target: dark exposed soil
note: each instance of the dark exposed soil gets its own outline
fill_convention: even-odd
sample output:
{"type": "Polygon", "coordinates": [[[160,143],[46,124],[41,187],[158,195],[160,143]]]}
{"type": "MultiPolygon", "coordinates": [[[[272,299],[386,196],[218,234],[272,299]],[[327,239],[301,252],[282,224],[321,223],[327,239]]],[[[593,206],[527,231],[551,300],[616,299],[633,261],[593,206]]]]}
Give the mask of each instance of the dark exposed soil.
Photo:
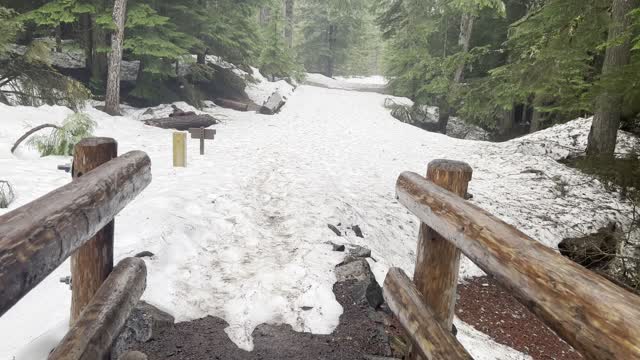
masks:
{"type": "Polygon", "coordinates": [[[389,345],[389,336],[397,333],[397,327],[385,311],[376,311],[367,305],[353,303],[351,287],[354,281],[349,281],[334,284],[334,291],[337,300],[344,307],[344,312],[340,319],[340,324],[331,335],[317,335],[295,332],[289,325],[260,325],[253,334],[255,348],[252,352],[243,351],[230,341],[224,330],[228,324],[223,320],[212,316],[190,322],[177,323],[174,328],[161,333],[155,338],[136,349],[147,354],[150,360],[161,359],[185,359],[194,360],[217,359],[231,360],[260,359],[318,359],[353,360],[372,359],[367,355],[392,356],[392,351],[389,345]]]}
{"type": "Polygon", "coordinates": [[[551,359],[564,360],[582,359],[581,355],[561,339],[525,307],[516,300],[509,292],[498,285],[496,281],[488,277],[470,279],[467,283],[458,285],[458,292],[459,296],[456,308],[456,313],[460,319],[493,338],[496,342],[506,345],[531,356],[535,360],[547,360],[551,359]]]}

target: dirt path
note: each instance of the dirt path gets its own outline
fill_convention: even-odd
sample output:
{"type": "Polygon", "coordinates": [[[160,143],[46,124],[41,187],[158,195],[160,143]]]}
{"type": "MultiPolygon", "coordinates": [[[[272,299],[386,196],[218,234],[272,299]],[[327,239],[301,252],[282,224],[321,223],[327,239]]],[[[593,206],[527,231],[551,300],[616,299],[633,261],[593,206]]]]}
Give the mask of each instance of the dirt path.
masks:
{"type": "Polygon", "coordinates": [[[581,355],[559,337],[513,297],[510,293],[498,285],[495,280],[488,277],[480,277],[472,279],[458,287],[459,296],[456,311],[457,316],[462,320],[480,331],[490,336],[497,342],[511,347],[533,357],[534,360],[547,360],[552,359],[573,360],[582,359],[581,355]]]}
{"type": "Polygon", "coordinates": [[[174,327],[162,332],[156,337],[137,349],[147,354],[150,360],[162,359],[199,360],[217,359],[232,360],[282,359],[295,360],[321,359],[328,360],[359,360],[366,359],[375,360],[393,355],[389,342],[390,334],[395,334],[392,322],[386,312],[374,310],[365,303],[358,303],[354,296],[354,281],[335,283],[334,290],[337,300],[344,307],[344,312],[340,317],[340,324],[332,334],[324,335],[296,332],[288,325],[260,325],[252,333],[254,340],[254,350],[250,352],[238,348],[229,338],[224,330],[228,325],[224,320],[211,316],[188,322],[179,323],[174,327]]]}

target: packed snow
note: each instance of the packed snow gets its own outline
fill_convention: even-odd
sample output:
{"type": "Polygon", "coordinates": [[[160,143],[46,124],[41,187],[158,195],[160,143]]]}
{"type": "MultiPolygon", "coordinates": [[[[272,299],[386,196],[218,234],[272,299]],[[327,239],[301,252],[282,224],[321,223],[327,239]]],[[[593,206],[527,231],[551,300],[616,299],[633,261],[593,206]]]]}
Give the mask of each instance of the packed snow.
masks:
{"type": "MultiPolygon", "coordinates": [[[[593,231],[613,219],[627,225],[631,207],[606,190],[600,183],[555,161],[573,149],[583,149],[591,120],[582,119],[516,140],[500,144],[456,139],[418,129],[395,120],[383,106],[385,97],[379,94],[300,86],[279,114],[270,116],[211,107],[202,110],[222,120],[215,140],[206,144],[206,155],[199,156],[197,140],[188,143],[188,168],[172,168],[171,131],[145,126],[140,120],[152,116],[146,109],[125,108],[125,116],[113,117],[90,107],[86,111],[99,125],[95,135],[113,137],[118,141],[120,154],[132,150],[145,150],[152,159],[153,183],[116,218],[115,250],[116,260],[147,250],[156,255],[147,261],[148,283],[143,299],[173,314],[179,322],[212,315],[228,321],[227,335],[241,348],[252,349],[251,331],[260,323],[291,324],[295,330],[325,334],[333,331],[343,310],[332,293],[335,265],[342,261],[344,253],[334,252],[328,242],[362,245],[372,249],[374,261],[369,261],[380,283],[391,265],[400,267],[410,274],[414,268],[418,220],[395,200],[395,180],[403,170],[425,173],[427,162],[439,158],[467,161],[475,170],[470,190],[472,201],[552,248],[563,238],[593,231]],[[326,224],[360,225],[365,238],[353,236],[336,237],[326,224]]],[[[71,159],[64,157],[39,157],[35,151],[22,144],[13,155],[9,150],[15,140],[27,130],[42,123],[59,123],[72,111],[58,106],[11,107],[0,104],[0,177],[14,185],[17,197],[6,213],[70,181],[69,175],[55,168],[71,159]]],[[[0,358],[43,359],[65,332],[70,302],[70,290],[58,280],[70,273],[67,261],[0,319],[0,358]]],[[[529,359],[524,355],[497,343],[458,320],[459,337],[476,359],[529,359]]],[[[466,259],[461,266],[462,279],[483,273],[466,259]]],[[[153,115],[169,113],[169,105],[156,108],[153,115]]],[[[632,145],[632,139],[623,133],[621,144],[632,145]]],[[[177,104],[184,110],[192,110],[185,104],[177,104]]]]}
{"type": "Polygon", "coordinates": [[[380,76],[364,77],[341,77],[331,78],[321,74],[313,73],[307,73],[303,83],[308,85],[332,89],[337,89],[359,91],[384,93],[387,85],[387,82],[385,78],[380,76]]]}

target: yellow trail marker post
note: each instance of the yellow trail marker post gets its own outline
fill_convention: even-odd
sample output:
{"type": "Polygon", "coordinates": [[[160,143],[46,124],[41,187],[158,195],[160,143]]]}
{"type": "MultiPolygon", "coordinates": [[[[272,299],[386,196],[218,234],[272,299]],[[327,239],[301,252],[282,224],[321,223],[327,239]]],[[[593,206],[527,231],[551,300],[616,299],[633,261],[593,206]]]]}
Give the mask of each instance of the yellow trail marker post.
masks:
{"type": "Polygon", "coordinates": [[[187,167],[187,134],[183,132],[173,132],[173,167],[187,167]]]}

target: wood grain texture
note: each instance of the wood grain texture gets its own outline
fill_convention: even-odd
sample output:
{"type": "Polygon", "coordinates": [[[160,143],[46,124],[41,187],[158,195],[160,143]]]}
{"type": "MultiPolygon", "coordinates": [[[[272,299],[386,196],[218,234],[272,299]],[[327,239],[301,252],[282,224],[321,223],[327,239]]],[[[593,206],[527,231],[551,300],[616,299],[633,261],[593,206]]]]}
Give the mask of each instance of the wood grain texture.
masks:
{"type": "Polygon", "coordinates": [[[424,222],[459,248],[467,256],[486,272],[494,276],[502,285],[511,290],[518,299],[565,340],[589,359],[640,359],[640,298],[590,271],[583,268],[490,214],[416,174],[407,172],[402,174],[398,180],[396,188],[399,201],[424,222]]]}
{"type": "Polygon", "coordinates": [[[414,350],[425,359],[440,360],[473,359],[452,334],[449,327],[444,327],[433,310],[424,303],[423,298],[409,278],[401,269],[391,268],[386,277],[384,283],[383,295],[389,307],[399,320],[402,326],[411,339],[414,350]]]}
{"type": "MultiPolygon", "coordinates": [[[[113,269],[114,222],[112,221],[100,230],[74,253],[72,254],[70,263],[72,283],[72,296],[70,320],[70,325],[75,321],[113,269]]],[[[117,157],[117,142],[110,138],[86,138],[75,145],[72,172],[73,179],[81,177],[101,165],[117,157]]]]}
{"type": "MultiPolygon", "coordinates": [[[[417,252],[417,258],[414,275],[414,281],[418,290],[423,296],[427,305],[434,310],[436,316],[446,328],[452,329],[455,307],[456,292],[458,280],[460,257],[460,250],[453,244],[445,239],[423,222],[420,227],[417,252]]],[[[454,193],[462,198],[466,194],[472,175],[472,169],[468,164],[460,162],[444,160],[434,160],[428,165],[427,178],[434,183],[454,193]]]]}
{"type": "Polygon", "coordinates": [[[90,238],[106,225],[151,182],[151,161],[144,152],[133,151],[103,165],[68,184],[26,205],[0,216],[0,288],[2,292],[0,299],[0,316],[2,315],[90,238]]]}
{"type": "Polygon", "coordinates": [[[103,359],[110,351],[113,342],[120,332],[130,314],[142,295],[146,287],[146,266],[143,260],[136,258],[127,258],[119,262],[72,327],[56,348],[49,356],[48,360],[92,360],[103,359]]]}

